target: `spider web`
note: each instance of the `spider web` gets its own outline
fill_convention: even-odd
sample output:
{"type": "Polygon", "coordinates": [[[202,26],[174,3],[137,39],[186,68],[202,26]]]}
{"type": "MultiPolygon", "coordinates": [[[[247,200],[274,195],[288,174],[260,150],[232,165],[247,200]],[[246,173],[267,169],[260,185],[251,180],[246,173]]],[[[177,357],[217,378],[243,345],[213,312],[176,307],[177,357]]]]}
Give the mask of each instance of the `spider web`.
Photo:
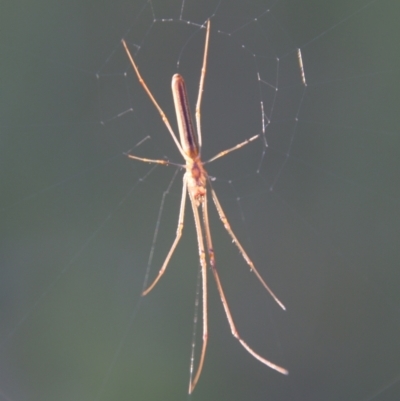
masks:
{"type": "Polygon", "coordinates": [[[286,378],[258,363],[232,337],[214,284],[209,276],[209,343],[202,375],[192,398],[296,400],[397,400],[400,392],[398,264],[399,210],[398,34],[395,2],[387,0],[339,2],[323,5],[310,1],[167,1],[44,3],[4,10],[2,25],[5,34],[1,46],[4,64],[2,91],[2,208],[0,344],[0,400],[140,399],[174,399],[186,397],[198,260],[193,218],[187,207],[183,236],[171,263],[157,287],[145,298],[139,297],[145,282],[155,276],[174,238],[178,214],[182,172],[174,167],[155,166],[129,160],[124,153],[182,163],[181,157],[156,111],[135,77],[120,42],[125,38],[151,91],[175,127],[170,81],[176,71],[185,77],[192,105],[196,99],[205,37],[204,22],[211,17],[210,51],[202,108],[203,160],[258,133],[260,139],[206,167],[234,231],[267,282],[287,307],[286,313],[280,310],[257,282],[223,228],[210,201],[210,219],[218,270],[239,332],[260,354],[290,370],[286,378]],[[303,85],[296,50],[302,51],[307,86],[303,85]]]}

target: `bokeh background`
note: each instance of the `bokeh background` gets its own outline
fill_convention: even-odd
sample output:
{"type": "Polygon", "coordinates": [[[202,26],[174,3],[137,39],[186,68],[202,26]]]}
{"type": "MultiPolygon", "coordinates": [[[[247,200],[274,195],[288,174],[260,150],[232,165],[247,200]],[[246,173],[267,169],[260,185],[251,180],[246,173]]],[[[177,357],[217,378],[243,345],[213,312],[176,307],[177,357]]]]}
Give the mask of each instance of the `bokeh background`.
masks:
{"type": "MultiPolygon", "coordinates": [[[[399,186],[400,160],[398,2],[388,0],[319,2],[313,1],[121,1],[23,2],[3,3],[0,18],[1,85],[0,122],[1,128],[0,400],[175,400],[179,399],[282,400],[399,400],[400,392],[399,240],[400,236],[399,186]],[[169,79],[177,70],[185,77],[193,105],[196,97],[204,40],[201,24],[212,17],[209,60],[202,111],[204,159],[261,131],[260,98],[271,121],[266,130],[267,149],[261,139],[207,167],[232,226],[261,273],[287,307],[286,313],[278,308],[251,274],[224,230],[210,201],[211,226],[218,266],[236,324],[243,337],[263,355],[291,371],[287,378],[253,360],[231,335],[215,285],[209,275],[209,345],[201,379],[192,397],[187,396],[198,266],[196,238],[189,204],[183,238],[163,279],[145,299],[140,297],[147,273],[154,278],[176,231],[182,172],[173,167],[156,167],[127,159],[124,152],[182,162],[165,127],[135,78],[119,41],[125,37],[148,84],[175,127],[169,79]],[[302,86],[295,52],[301,47],[308,87],[302,86]]],[[[201,345],[201,323],[197,328],[196,353],[201,345]]]]}

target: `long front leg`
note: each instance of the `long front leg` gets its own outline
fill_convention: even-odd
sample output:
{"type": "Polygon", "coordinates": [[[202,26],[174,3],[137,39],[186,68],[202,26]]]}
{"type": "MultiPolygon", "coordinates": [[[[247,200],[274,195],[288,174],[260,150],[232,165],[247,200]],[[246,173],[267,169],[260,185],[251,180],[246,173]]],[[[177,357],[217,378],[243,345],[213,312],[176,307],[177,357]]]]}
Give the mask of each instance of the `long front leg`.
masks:
{"type": "MultiPolygon", "coordinates": [[[[206,239],[210,260],[211,269],[215,279],[217,287],[225,312],[232,334],[251,355],[259,361],[280,373],[287,375],[288,371],[284,368],[266,359],[253,350],[241,337],[236,327],[225,295],[222,286],[217,269],[216,268],[211,236],[209,225],[207,204],[206,199],[203,203],[203,214],[206,239]]],[[[217,208],[219,213],[223,212],[219,202],[217,208]]],[[[214,201],[215,202],[214,196],[216,196],[211,188],[214,201]]],[[[237,241],[235,235],[231,238],[237,241]]]]}
{"type": "Polygon", "coordinates": [[[228,304],[227,300],[222,287],[220,280],[219,275],[215,267],[212,270],[217,286],[218,291],[225,311],[232,334],[251,355],[258,360],[269,367],[279,372],[279,373],[287,375],[289,372],[284,368],[266,359],[253,350],[241,337],[235,326],[228,304]]]}
{"type": "Polygon", "coordinates": [[[218,213],[221,220],[226,230],[239,250],[245,260],[249,266],[251,271],[255,274],[258,279],[269,293],[278,305],[284,310],[286,309],[282,302],[278,298],[269,287],[263,279],[255,267],[255,266],[250,258],[247,254],[243,247],[238,240],[231,227],[214,190],[211,188],[212,197],[218,213]]]}
{"type": "Polygon", "coordinates": [[[202,275],[202,307],[203,323],[203,340],[202,349],[198,366],[194,378],[190,377],[189,390],[189,394],[192,393],[199,379],[202,369],[205,357],[207,345],[208,335],[208,327],[207,288],[207,266],[206,262],[204,245],[203,236],[197,203],[193,196],[189,191],[189,195],[191,200],[196,230],[198,245],[200,262],[202,275]]]}
{"type": "Polygon", "coordinates": [[[185,207],[187,192],[187,186],[185,178],[183,180],[183,184],[180,208],[178,222],[177,230],[175,239],[159,272],[156,278],[152,283],[147,289],[143,291],[142,296],[146,295],[152,290],[159,280],[164,273],[174,252],[179,241],[181,237],[184,224],[184,219],[185,207]]]}

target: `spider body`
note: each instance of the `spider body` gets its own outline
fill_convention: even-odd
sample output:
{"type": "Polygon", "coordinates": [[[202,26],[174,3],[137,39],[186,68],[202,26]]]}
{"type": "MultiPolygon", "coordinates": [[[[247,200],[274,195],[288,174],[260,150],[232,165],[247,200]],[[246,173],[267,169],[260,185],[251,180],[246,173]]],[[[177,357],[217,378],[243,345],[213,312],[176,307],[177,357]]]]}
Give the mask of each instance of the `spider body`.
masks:
{"type": "MultiPolygon", "coordinates": [[[[253,263],[231,228],[226,216],[208,177],[204,165],[238,149],[257,139],[260,135],[256,135],[220,153],[203,163],[200,156],[202,143],[200,109],[205,78],[210,26],[210,21],[208,20],[203,62],[200,79],[199,90],[196,106],[196,133],[192,121],[185,83],[182,75],[174,74],[171,84],[179,132],[180,141],[175,134],[165,114],[157,102],[141,76],[125,41],[122,41],[129,59],[140,83],[154,104],[184,160],[186,164],[178,166],[185,168],[176,236],[157,276],[152,283],[141,295],[147,295],[155,286],[165,271],[181,237],[184,221],[186,199],[188,194],[191,202],[196,231],[202,278],[203,343],[199,362],[194,377],[190,376],[189,393],[193,391],[200,377],[204,361],[208,339],[207,272],[206,250],[208,255],[209,262],[232,334],[251,355],[262,363],[283,374],[288,374],[288,371],[264,358],[256,352],[241,338],[233,320],[222,286],[216,266],[208,215],[207,196],[207,184],[210,188],[211,196],[221,220],[232,241],[239,250],[250,269],[265,288],[282,309],[286,309],[266,283],[258,272],[253,263]]],[[[165,160],[156,160],[139,157],[129,154],[129,158],[145,162],[167,165],[172,163],[165,160]]]]}

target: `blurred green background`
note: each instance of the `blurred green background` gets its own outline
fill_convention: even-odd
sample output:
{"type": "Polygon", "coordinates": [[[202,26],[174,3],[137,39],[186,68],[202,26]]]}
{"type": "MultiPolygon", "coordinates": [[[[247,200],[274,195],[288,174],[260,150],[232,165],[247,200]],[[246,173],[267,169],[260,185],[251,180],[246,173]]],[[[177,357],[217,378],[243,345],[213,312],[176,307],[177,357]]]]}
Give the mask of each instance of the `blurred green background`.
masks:
{"type": "MultiPolygon", "coordinates": [[[[400,236],[399,187],[400,159],[398,3],[394,1],[317,2],[313,1],[121,1],[11,2],[1,8],[0,118],[1,136],[0,400],[174,400],[187,398],[198,260],[194,224],[188,204],[184,235],[164,277],[148,297],[140,298],[157,222],[160,226],[149,275],[154,278],[175,236],[180,196],[182,172],[129,160],[123,152],[183,162],[169,135],[135,77],[119,42],[125,37],[149,86],[175,127],[169,79],[177,70],[186,78],[192,105],[196,99],[205,33],[199,26],[208,18],[212,18],[209,60],[202,110],[203,159],[261,132],[260,99],[271,122],[266,129],[267,149],[261,139],[207,167],[230,223],[261,273],[287,307],[286,313],[277,307],[252,275],[226,234],[210,201],[211,227],[219,272],[239,331],[259,353],[291,371],[287,378],[253,360],[231,335],[215,286],[209,274],[209,343],[203,374],[191,399],[270,400],[399,400],[400,392],[399,240],[400,236]],[[296,56],[296,48],[301,47],[308,87],[302,86],[296,56]],[[171,184],[161,214],[158,219],[163,194],[171,184]]],[[[198,328],[196,353],[201,345],[201,323],[198,328]]]]}

